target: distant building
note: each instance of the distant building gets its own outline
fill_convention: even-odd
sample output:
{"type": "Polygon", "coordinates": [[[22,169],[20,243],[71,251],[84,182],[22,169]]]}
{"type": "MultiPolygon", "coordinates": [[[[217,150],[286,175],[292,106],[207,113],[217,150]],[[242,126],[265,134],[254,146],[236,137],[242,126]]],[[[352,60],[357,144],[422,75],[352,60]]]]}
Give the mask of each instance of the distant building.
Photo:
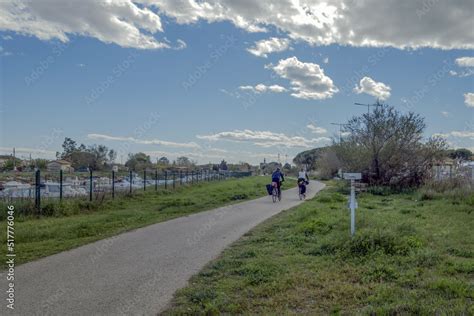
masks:
{"type": "Polygon", "coordinates": [[[56,161],[52,161],[47,164],[47,171],[52,172],[56,172],[61,170],[65,172],[73,172],[74,170],[72,167],[70,162],[65,160],[54,160],[56,161]]]}

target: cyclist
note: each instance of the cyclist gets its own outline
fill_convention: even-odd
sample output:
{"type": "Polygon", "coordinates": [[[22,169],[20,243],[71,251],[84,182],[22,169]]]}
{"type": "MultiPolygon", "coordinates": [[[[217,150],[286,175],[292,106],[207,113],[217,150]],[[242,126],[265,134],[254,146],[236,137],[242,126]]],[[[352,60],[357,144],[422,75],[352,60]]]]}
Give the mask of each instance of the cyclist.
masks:
{"type": "Polygon", "coordinates": [[[309,180],[309,178],[307,173],[302,167],[298,174],[298,184],[301,180],[302,181],[308,182],[309,180]]]}
{"type": "Polygon", "coordinates": [[[307,173],[302,167],[298,174],[298,178],[297,182],[299,189],[300,198],[301,198],[301,194],[305,199],[306,187],[306,186],[309,182],[309,178],[307,173]]]}
{"type": "Polygon", "coordinates": [[[281,184],[284,180],[284,175],[281,171],[279,167],[277,167],[275,171],[272,174],[272,186],[274,182],[278,190],[278,194],[280,198],[281,195],[281,184]]]}

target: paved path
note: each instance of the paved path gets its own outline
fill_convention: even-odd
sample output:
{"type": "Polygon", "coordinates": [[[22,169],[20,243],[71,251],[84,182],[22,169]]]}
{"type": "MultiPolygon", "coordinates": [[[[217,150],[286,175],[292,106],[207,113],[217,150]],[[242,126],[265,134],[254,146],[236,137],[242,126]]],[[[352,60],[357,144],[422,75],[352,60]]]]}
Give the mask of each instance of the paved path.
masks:
{"type": "MultiPolygon", "coordinates": [[[[128,315],[153,315],[164,309],[177,289],[184,287],[190,277],[200,271],[206,263],[215,258],[231,243],[235,241],[252,228],[266,219],[282,211],[300,204],[296,189],[284,190],[282,202],[273,204],[269,196],[187,216],[152,225],[38,260],[17,267],[15,273],[15,313],[6,313],[6,274],[0,274],[0,280],[2,297],[0,311],[1,315],[128,315]]],[[[312,181],[309,187],[308,198],[313,196],[325,186],[321,182],[312,181]]]]}

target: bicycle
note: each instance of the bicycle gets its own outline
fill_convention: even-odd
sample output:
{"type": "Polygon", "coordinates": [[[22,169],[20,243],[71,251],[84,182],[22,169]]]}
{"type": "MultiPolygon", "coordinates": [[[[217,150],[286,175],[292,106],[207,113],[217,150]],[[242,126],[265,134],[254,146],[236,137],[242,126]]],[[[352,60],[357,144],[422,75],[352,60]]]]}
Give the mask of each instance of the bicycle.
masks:
{"type": "Polygon", "coordinates": [[[274,203],[278,200],[279,201],[281,201],[281,189],[278,188],[277,184],[276,184],[274,185],[273,186],[272,195],[272,199],[274,203]]]}
{"type": "Polygon", "coordinates": [[[298,183],[298,187],[299,199],[302,200],[306,198],[306,186],[307,182],[303,180],[299,180],[298,183]]]}

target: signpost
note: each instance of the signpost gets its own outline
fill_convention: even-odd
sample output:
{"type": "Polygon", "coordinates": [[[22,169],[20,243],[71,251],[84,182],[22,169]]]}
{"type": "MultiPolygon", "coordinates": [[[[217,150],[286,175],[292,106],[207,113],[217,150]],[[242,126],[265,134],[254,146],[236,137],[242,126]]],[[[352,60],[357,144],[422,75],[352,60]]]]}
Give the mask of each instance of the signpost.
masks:
{"type": "Polygon", "coordinates": [[[355,180],[359,180],[362,178],[361,173],[343,173],[343,178],[351,181],[351,189],[349,203],[349,208],[351,212],[350,216],[351,226],[351,236],[354,236],[355,232],[355,209],[358,208],[358,204],[356,199],[355,192],[354,182],[355,180]]]}

